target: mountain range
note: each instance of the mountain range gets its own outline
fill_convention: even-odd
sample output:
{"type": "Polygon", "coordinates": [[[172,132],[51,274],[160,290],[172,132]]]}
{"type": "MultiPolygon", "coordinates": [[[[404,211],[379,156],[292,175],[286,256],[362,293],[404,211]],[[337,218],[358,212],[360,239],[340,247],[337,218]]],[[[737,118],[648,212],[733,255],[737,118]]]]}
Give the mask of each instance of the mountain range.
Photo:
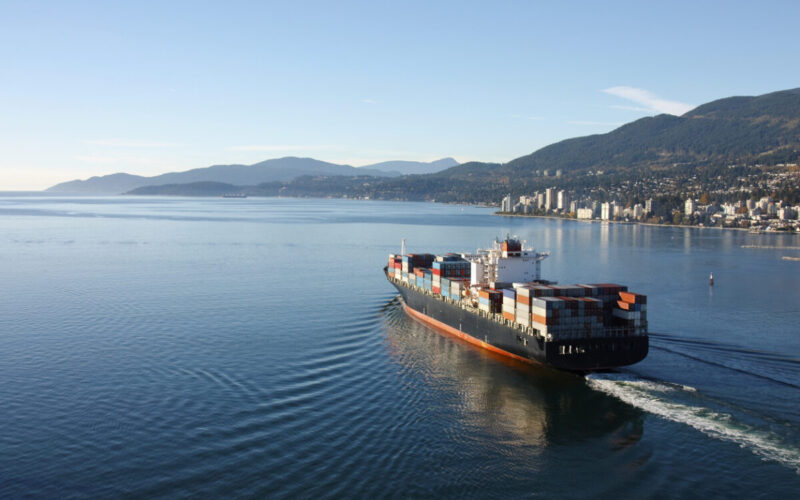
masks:
{"type": "Polygon", "coordinates": [[[718,178],[733,182],[743,174],[724,169],[731,165],[775,165],[800,162],[800,92],[800,88],[753,96],[739,96],[720,99],[699,106],[681,116],[663,114],[639,119],[607,133],[562,140],[504,164],[475,162],[460,164],[449,158],[429,163],[407,162],[386,162],[359,168],[333,164],[307,158],[280,158],[248,166],[238,165],[216,166],[147,178],[120,174],[60,184],[48,190],[59,192],[157,194],[215,194],[222,189],[233,189],[254,195],[319,196],[347,196],[394,199],[475,202],[496,201],[502,192],[523,193],[558,184],[569,190],[606,189],[631,179],[662,178],[671,176],[718,178]],[[565,176],[558,181],[553,180],[557,170],[565,176]]]}
{"type": "Polygon", "coordinates": [[[432,162],[390,161],[359,167],[331,163],[309,158],[287,157],[263,161],[252,165],[217,165],[180,172],[168,173],[150,177],[120,173],[61,183],[48,188],[47,192],[78,194],[109,195],[125,193],[141,187],[150,186],[176,185],[194,183],[223,183],[235,185],[254,185],[272,182],[287,182],[302,176],[339,176],[354,177],[358,176],[391,177],[413,174],[430,174],[457,165],[457,161],[452,158],[445,158],[432,162]]]}

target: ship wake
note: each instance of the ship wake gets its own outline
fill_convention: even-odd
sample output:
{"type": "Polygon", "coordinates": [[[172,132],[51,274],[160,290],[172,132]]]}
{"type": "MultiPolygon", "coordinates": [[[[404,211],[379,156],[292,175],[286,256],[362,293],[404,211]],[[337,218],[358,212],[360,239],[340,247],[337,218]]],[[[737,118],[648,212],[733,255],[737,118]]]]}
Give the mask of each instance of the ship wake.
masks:
{"type": "Polygon", "coordinates": [[[791,468],[800,474],[800,448],[787,443],[785,438],[761,426],[746,422],[736,414],[735,409],[720,409],[712,407],[711,401],[703,401],[703,397],[695,388],[671,383],[644,379],[630,373],[595,373],[587,376],[586,380],[590,387],[614,397],[630,405],[668,420],[687,425],[713,438],[735,443],[766,460],[774,461],[791,468]]]}

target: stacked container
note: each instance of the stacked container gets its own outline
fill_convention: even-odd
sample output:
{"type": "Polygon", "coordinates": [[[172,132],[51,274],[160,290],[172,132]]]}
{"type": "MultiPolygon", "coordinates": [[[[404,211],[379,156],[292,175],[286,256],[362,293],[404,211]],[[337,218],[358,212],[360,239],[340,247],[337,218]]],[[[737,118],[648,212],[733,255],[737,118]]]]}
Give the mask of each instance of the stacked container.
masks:
{"type": "Polygon", "coordinates": [[[448,255],[446,256],[437,256],[436,260],[432,264],[432,269],[435,274],[442,277],[455,278],[466,278],[470,276],[470,262],[467,261],[456,255],[448,255]]]}
{"type": "Polygon", "coordinates": [[[577,285],[585,289],[586,296],[600,300],[602,302],[603,316],[603,323],[609,328],[615,321],[611,310],[615,307],[621,291],[627,291],[627,287],[619,284],[604,284],[577,285]]]}
{"type": "Polygon", "coordinates": [[[503,300],[503,294],[499,291],[487,289],[481,289],[479,292],[479,302],[478,306],[480,310],[491,313],[497,313],[502,310],[503,300]]]}
{"type": "Polygon", "coordinates": [[[416,268],[415,268],[413,272],[415,277],[415,285],[420,288],[424,288],[424,282],[423,284],[424,276],[424,268],[418,267],[416,268]]]}
{"type": "Polygon", "coordinates": [[[440,280],[441,284],[441,288],[440,293],[443,297],[451,298],[451,279],[443,277],[440,280]]]}
{"type": "Polygon", "coordinates": [[[527,327],[530,326],[531,316],[531,299],[534,293],[534,287],[530,286],[524,286],[515,288],[515,321],[520,324],[527,327]]]}
{"type": "Polygon", "coordinates": [[[618,295],[620,300],[618,300],[612,312],[616,326],[621,326],[635,330],[643,328],[647,326],[646,312],[647,304],[646,296],[625,291],[620,291],[618,295]]]}
{"type": "Polygon", "coordinates": [[[502,314],[505,319],[511,321],[516,321],[516,291],[513,289],[507,289],[502,290],[503,295],[503,299],[502,314]]]}
{"type": "MultiPolygon", "coordinates": [[[[624,333],[635,333],[647,328],[646,307],[646,296],[628,292],[627,287],[615,284],[543,285],[532,283],[490,283],[490,287],[478,290],[478,306],[481,311],[494,314],[502,313],[504,319],[536,330],[547,338],[560,340],[604,336],[608,327],[616,327],[624,333]]],[[[455,254],[436,256],[429,254],[408,254],[404,256],[392,254],[388,260],[388,275],[423,289],[457,301],[470,294],[470,262],[455,254]]],[[[503,250],[514,253],[519,249],[508,246],[503,250]]]]}
{"type": "Polygon", "coordinates": [[[402,257],[394,254],[390,254],[388,261],[388,274],[393,277],[399,280],[402,278],[402,257]]]}
{"type": "Polygon", "coordinates": [[[540,297],[531,299],[531,326],[539,331],[543,335],[557,339],[563,339],[582,338],[601,335],[604,331],[602,302],[594,298],[558,296],[559,297],[540,297]]]}
{"type": "Polygon", "coordinates": [[[401,256],[401,280],[408,283],[417,285],[415,270],[421,268],[426,268],[430,267],[436,257],[431,254],[409,254],[401,256]]]}
{"type": "Polygon", "coordinates": [[[457,301],[461,299],[461,297],[465,295],[465,291],[469,289],[469,280],[451,279],[450,283],[450,294],[452,299],[457,301]]]}

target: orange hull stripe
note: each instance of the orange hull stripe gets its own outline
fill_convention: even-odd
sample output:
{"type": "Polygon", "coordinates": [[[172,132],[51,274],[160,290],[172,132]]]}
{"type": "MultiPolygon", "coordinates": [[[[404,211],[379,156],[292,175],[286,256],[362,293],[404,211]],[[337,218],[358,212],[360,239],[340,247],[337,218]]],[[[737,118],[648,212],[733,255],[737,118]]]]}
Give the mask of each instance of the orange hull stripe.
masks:
{"type": "Polygon", "coordinates": [[[486,343],[448,325],[411,308],[407,305],[403,304],[405,311],[409,314],[422,322],[434,327],[446,333],[461,339],[471,344],[478,346],[482,348],[532,365],[534,361],[529,359],[509,352],[486,343]]]}

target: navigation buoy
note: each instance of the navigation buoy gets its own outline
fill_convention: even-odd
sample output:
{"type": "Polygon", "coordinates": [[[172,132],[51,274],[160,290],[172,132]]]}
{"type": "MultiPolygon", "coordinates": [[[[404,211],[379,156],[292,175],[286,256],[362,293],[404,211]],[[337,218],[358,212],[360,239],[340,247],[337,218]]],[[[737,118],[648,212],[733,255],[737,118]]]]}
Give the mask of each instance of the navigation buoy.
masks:
{"type": "Polygon", "coordinates": [[[709,286],[714,286],[714,282],[713,273],[711,273],[709,279],[709,286]]]}

